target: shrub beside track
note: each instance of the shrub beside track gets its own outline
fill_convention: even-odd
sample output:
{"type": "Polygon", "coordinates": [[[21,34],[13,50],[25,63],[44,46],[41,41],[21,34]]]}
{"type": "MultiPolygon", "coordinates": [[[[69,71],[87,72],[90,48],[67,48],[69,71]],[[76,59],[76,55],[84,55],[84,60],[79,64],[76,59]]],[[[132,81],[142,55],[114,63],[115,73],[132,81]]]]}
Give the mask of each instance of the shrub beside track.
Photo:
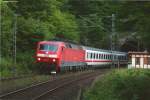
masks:
{"type": "Polygon", "coordinates": [[[94,86],[86,92],[84,94],[83,100],[149,100],[150,98],[150,70],[135,69],[131,69],[129,70],[116,70],[108,74],[102,79],[96,82],[94,86]]]}

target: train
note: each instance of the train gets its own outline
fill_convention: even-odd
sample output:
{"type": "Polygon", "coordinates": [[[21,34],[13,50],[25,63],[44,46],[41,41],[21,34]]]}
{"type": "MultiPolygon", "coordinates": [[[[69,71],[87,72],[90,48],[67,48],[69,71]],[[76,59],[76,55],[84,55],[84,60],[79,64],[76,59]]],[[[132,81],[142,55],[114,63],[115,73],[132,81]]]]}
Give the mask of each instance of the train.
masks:
{"type": "Polygon", "coordinates": [[[80,45],[73,43],[61,41],[40,41],[39,43],[38,41],[36,52],[36,63],[42,63],[47,64],[49,69],[47,69],[51,72],[57,73],[63,71],[67,71],[79,69],[98,68],[104,67],[107,66],[107,67],[113,65],[111,64],[118,65],[116,64],[125,65],[127,64],[128,57],[127,53],[123,52],[108,50],[99,49],[91,47],[80,45]]]}

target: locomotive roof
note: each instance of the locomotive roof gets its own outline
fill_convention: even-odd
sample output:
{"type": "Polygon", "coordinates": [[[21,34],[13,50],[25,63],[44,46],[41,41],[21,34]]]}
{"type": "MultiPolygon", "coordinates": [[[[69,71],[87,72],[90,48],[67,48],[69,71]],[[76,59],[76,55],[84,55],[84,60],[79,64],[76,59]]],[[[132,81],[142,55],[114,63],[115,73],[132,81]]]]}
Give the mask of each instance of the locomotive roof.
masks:
{"type": "Polygon", "coordinates": [[[54,43],[57,44],[62,43],[64,42],[58,41],[41,41],[38,43],[54,43]]]}

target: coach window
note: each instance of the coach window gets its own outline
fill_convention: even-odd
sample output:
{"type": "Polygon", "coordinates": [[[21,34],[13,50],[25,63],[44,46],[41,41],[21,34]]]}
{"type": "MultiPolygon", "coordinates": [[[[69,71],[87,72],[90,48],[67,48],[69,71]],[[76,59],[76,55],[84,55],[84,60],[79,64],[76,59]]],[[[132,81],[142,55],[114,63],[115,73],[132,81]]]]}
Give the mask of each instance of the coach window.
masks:
{"type": "Polygon", "coordinates": [[[88,53],[88,59],[91,59],[91,53],[88,53]]]}
{"type": "Polygon", "coordinates": [[[116,59],[116,55],[114,55],[114,59],[116,59]]]}
{"type": "Polygon", "coordinates": [[[89,53],[87,51],[87,59],[89,59],[89,53]]]}
{"type": "Polygon", "coordinates": [[[88,51],[88,59],[90,59],[91,55],[88,51]]]}
{"type": "Polygon", "coordinates": [[[86,59],[88,59],[88,52],[86,55],[86,59]]]}
{"type": "Polygon", "coordinates": [[[91,59],[91,53],[89,53],[88,58],[89,59],[91,59]]]}
{"type": "Polygon", "coordinates": [[[123,56],[123,60],[125,60],[125,56],[123,56]]]}
{"type": "Polygon", "coordinates": [[[92,53],[92,59],[96,58],[95,57],[94,53],[92,53]]]}
{"type": "Polygon", "coordinates": [[[98,59],[97,52],[96,54],[96,59],[98,59]]]}
{"type": "Polygon", "coordinates": [[[89,53],[89,59],[92,59],[92,53],[89,53]]]}
{"type": "Polygon", "coordinates": [[[96,58],[95,57],[95,54],[93,52],[92,54],[92,59],[96,58]]]}
{"type": "Polygon", "coordinates": [[[98,59],[97,52],[96,54],[96,59],[98,59]]]}
{"type": "Polygon", "coordinates": [[[88,59],[91,59],[91,53],[88,53],[88,59]]]}
{"type": "Polygon", "coordinates": [[[93,53],[93,59],[95,59],[95,53],[93,53]]]}
{"type": "Polygon", "coordinates": [[[125,60],[125,56],[123,56],[123,60],[125,60]]]}

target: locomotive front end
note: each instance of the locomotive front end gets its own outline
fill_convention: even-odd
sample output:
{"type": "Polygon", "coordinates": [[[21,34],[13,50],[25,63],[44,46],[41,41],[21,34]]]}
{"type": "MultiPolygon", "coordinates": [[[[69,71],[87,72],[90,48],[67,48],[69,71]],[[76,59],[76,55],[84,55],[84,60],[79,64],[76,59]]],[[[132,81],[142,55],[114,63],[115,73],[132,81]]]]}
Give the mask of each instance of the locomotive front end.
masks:
{"type": "Polygon", "coordinates": [[[43,63],[47,66],[48,70],[55,71],[57,71],[58,57],[58,51],[57,53],[58,49],[58,45],[50,42],[39,42],[38,45],[36,57],[36,62],[39,63],[43,63]]]}

